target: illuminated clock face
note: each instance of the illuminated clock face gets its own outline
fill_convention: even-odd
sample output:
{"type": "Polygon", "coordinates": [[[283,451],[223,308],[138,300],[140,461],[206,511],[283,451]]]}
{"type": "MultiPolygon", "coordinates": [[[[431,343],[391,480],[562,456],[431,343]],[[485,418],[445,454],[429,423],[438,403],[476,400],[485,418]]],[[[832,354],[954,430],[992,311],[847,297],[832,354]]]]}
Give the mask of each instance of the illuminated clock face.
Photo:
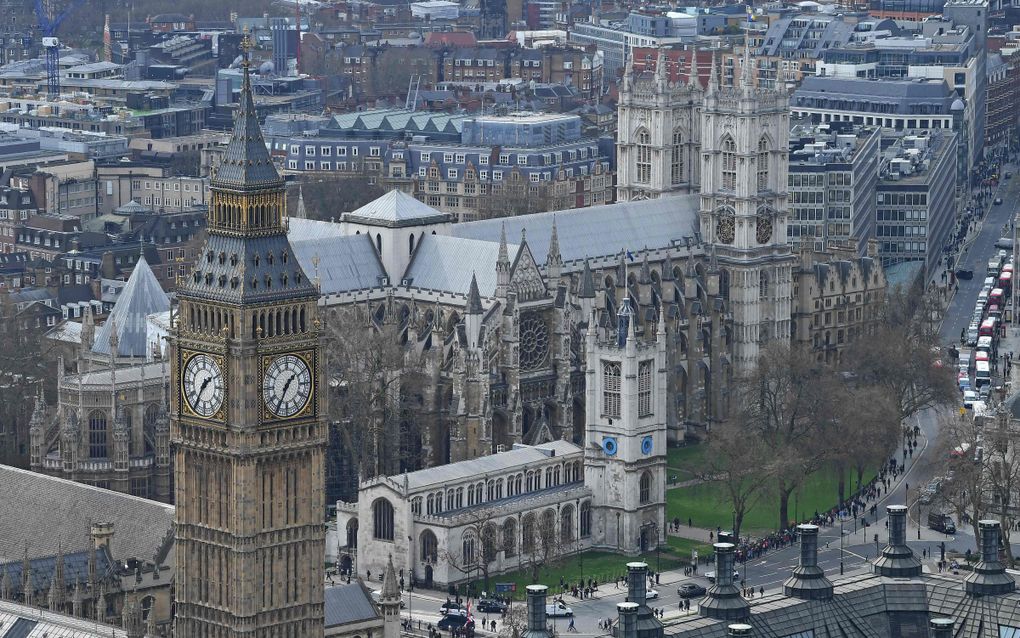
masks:
{"type": "Polygon", "coordinates": [[[263,395],[266,406],[270,412],[278,417],[287,418],[295,415],[303,409],[311,396],[312,387],[311,370],[303,358],[288,353],[273,360],[266,370],[263,382],[263,395]]]}
{"type": "Polygon", "coordinates": [[[768,243],[772,236],[773,230],[773,221],[771,215],[766,212],[760,212],[756,219],[756,239],[759,244],[764,244],[768,243]]]}
{"type": "Polygon", "coordinates": [[[720,243],[729,244],[733,242],[735,237],[735,220],[733,212],[725,211],[719,214],[716,224],[716,231],[717,239],[720,243]]]}
{"type": "Polygon", "coordinates": [[[203,417],[210,417],[217,413],[222,405],[224,394],[224,382],[221,368],[214,358],[205,354],[199,354],[192,357],[187,363],[184,370],[183,385],[185,396],[191,409],[197,414],[203,417]]]}

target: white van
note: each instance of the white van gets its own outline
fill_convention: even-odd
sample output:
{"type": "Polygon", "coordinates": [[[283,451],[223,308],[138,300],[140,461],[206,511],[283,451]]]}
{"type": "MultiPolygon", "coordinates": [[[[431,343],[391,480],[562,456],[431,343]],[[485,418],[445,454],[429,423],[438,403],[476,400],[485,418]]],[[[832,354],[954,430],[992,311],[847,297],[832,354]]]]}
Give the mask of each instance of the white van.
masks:
{"type": "Polygon", "coordinates": [[[561,601],[555,601],[546,605],[546,615],[549,617],[569,617],[573,616],[573,612],[571,608],[567,606],[561,601]]]}
{"type": "Polygon", "coordinates": [[[991,382],[990,377],[990,366],[988,361],[977,361],[975,365],[975,387],[980,387],[983,385],[990,385],[991,382]]]}
{"type": "Polygon", "coordinates": [[[966,337],[966,344],[972,347],[976,345],[979,337],[979,325],[975,323],[971,323],[967,330],[966,337]]]}
{"type": "Polygon", "coordinates": [[[983,287],[994,286],[996,283],[996,279],[990,276],[985,279],[983,283],[983,287]]]}

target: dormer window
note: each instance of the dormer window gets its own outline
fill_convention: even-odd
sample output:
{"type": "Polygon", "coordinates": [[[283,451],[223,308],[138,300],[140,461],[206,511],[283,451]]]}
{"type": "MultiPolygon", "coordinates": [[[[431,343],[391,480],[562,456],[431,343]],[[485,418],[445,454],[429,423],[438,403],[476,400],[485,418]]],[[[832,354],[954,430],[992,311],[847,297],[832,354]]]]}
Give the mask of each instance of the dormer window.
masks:
{"type": "Polygon", "coordinates": [[[238,256],[236,253],[232,254],[230,258],[230,262],[231,266],[237,266],[239,260],[238,256]]]}
{"type": "Polygon", "coordinates": [[[253,262],[256,267],[258,267],[260,262],[260,258],[258,254],[255,254],[253,258],[253,262]]]}
{"type": "Polygon", "coordinates": [[[265,283],[267,288],[271,288],[272,282],[272,277],[267,273],[265,277],[265,283]]]}
{"type": "Polygon", "coordinates": [[[218,256],[218,261],[220,265],[224,264],[226,260],[226,254],[222,252],[220,252],[218,256]]]}
{"type": "Polygon", "coordinates": [[[273,265],[274,259],[273,255],[270,251],[270,253],[267,253],[267,262],[269,266],[273,265]]]}
{"type": "Polygon", "coordinates": [[[221,287],[225,287],[227,279],[226,275],[221,274],[219,277],[219,286],[221,287]]]}

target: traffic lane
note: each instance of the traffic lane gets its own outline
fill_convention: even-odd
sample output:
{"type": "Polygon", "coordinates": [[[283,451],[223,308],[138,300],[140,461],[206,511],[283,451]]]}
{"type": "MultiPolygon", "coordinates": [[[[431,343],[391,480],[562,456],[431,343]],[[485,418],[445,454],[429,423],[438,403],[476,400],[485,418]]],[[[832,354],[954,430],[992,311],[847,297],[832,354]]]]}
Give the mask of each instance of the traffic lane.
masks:
{"type": "Polygon", "coordinates": [[[972,280],[958,280],[959,288],[945,315],[941,333],[944,343],[959,343],[960,334],[969,324],[972,313],[985,276],[987,263],[996,249],[993,244],[1002,236],[1001,229],[1014,215],[1019,205],[1016,195],[1020,190],[1020,180],[1011,179],[1000,182],[1000,187],[992,196],[992,201],[996,197],[1002,198],[1003,204],[990,206],[986,213],[981,229],[968,250],[966,257],[958,267],[974,271],[972,280]]]}

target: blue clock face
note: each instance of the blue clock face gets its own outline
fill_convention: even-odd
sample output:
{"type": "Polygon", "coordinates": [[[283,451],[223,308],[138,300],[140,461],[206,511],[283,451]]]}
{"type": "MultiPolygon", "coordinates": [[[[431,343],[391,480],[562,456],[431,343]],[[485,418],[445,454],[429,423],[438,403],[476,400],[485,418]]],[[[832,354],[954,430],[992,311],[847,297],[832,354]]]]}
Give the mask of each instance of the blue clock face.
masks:
{"type": "Polygon", "coordinates": [[[614,456],[617,452],[618,448],[617,440],[613,437],[604,437],[602,443],[602,447],[605,453],[610,456],[614,456]]]}
{"type": "Polygon", "coordinates": [[[652,453],[654,445],[653,442],[653,437],[647,436],[643,438],[641,445],[641,450],[643,454],[648,455],[652,453]]]}

